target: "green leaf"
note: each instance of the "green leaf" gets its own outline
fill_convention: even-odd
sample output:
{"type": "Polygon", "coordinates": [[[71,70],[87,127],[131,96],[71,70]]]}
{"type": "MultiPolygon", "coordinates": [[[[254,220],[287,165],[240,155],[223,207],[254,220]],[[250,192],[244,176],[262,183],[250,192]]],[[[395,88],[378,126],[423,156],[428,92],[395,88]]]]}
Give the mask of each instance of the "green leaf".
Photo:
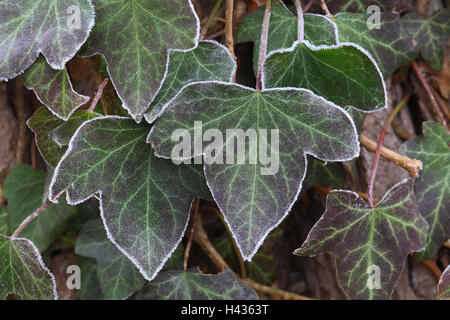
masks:
{"type": "Polygon", "coordinates": [[[441,298],[445,299],[449,299],[450,297],[450,264],[445,270],[442,275],[439,281],[438,286],[438,296],[441,298]]]}
{"type": "Polygon", "coordinates": [[[140,275],[139,271],[133,263],[121,252],[117,248],[107,237],[105,230],[99,220],[95,219],[90,221],[85,224],[78,235],[75,251],[78,254],[86,257],[95,258],[97,262],[97,278],[105,298],[113,300],[124,299],[130,296],[142,287],[146,280],[140,275]]]}
{"type": "Polygon", "coordinates": [[[45,107],[40,107],[27,122],[28,127],[32,130],[35,135],[35,141],[40,153],[49,166],[54,168],[58,163],[66,151],[70,139],[80,125],[85,121],[100,116],[99,114],[93,112],[91,113],[85,110],[76,110],[66,122],[56,117],[45,107]]]}
{"type": "Polygon", "coordinates": [[[342,164],[340,163],[328,163],[314,158],[308,155],[307,164],[308,162],[307,172],[304,180],[302,189],[305,191],[311,187],[316,184],[321,184],[325,186],[329,186],[335,188],[340,188],[344,186],[346,181],[346,174],[342,164]]]}
{"type": "Polygon", "coordinates": [[[231,271],[227,270],[217,275],[209,275],[200,273],[197,268],[192,268],[186,271],[166,271],[161,273],[145,287],[145,289],[136,296],[137,300],[228,300],[257,300],[258,298],[255,291],[249,287],[242,281],[236,278],[231,271]]]}
{"type": "Polygon", "coordinates": [[[414,12],[406,14],[402,19],[402,23],[408,35],[410,35],[417,45],[424,59],[436,70],[440,71],[443,65],[444,45],[450,34],[450,10],[443,8],[436,12],[433,16],[427,19],[414,12]]]}
{"type": "MultiPolygon", "coordinates": [[[[291,47],[293,43],[297,40],[297,17],[279,0],[272,1],[269,27],[267,53],[277,50],[291,47]]],[[[326,16],[314,14],[304,14],[304,27],[305,39],[314,45],[318,46],[323,45],[334,45],[338,43],[337,29],[335,24],[326,16]]],[[[255,74],[257,73],[261,33],[265,7],[265,5],[241,20],[238,31],[236,34],[236,43],[250,42],[254,42],[253,57],[253,66],[255,74]]]]}
{"type": "Polygon", "coordinates": [[[24,82],[27,88],[34,91],[38,99],[55,115],[63,120],[67,120],[76,109],[89,101],[89,97],[81,95],[74,91],[68,74],[66,69],[60,70],[55,70],[49,67],[42,56],[24,73],[24,82]]]}
{"type": "Polygon", "coordinates": [[[86,121],[77,131],[69,144],[69,148],[56,169],[50,189],[51,198],[66,191],[69,204],[78,204],[95,195],[99,195],[101,214],[109,239],[135,263],[146,279],[151,280],[163,266],[180,242],[188,222],[191,201],[195,196],[210,197],[200,166],[176,165],[169,161],[155,157],[151,146],[146,143],[145,138],[151,126],[144,124],[138,125],[131,119],[112,116],[105,116],[86,121]]]}
{"type": "Polygon", "coordinates": [[[81,286],[79,290],[77,290],[77,295],[78,299],[83,300],[104,300],[104,295],[101,289],[97,276],[97,264],[95,259],[90,258],[82,256],[78,256],[78,265],[81,271],[81,286]]]}
{"type": "Polygon", "coordinates": [[[374,5],[378,6],[380,9],[380,11],[390,11],[395,8],[396,8],[399,1],[397,0],[333,0],[329,1],[328,7],[331,12],[353,12],[366,13],[369,6],[374,5]]]}
{"type": "Polygon", "coordinates": [[[400,152],[423,162],[423,168],[419,177],[416,181],[415,188],[415,195],[417,204],[419,211],[427,221],[430,227],[429,234],[426,245],[425,251],[415,254],[415,257],[420,260],[436,257],[438,251],[441,246],[450,236],[450,152],[449,147],[450,139],[450,135],[440,123],[434,122],[423,122],[423,129],[424,135],[409,140],[400,147],[400,152]]]}
{"type": "Polygon", "coordinates": [[[87,55],[102,54],[106,59],[111,80],[125,108],[134,119],[140,120],[157,94],[160,87],[166,75],[169,50],[187,50],[196,46],[199,32],[199,22],[190,0],[119,0],[115,1],[105,0],[93,0],[96,11],[96,23],[84,48],[87,55]]]}
{"type": "Polygon", "coordinates": [[[170,102],[179,91],[186,85],[193,82],[204,81],[231,81],[235,70],[236,64],[227,48],[214,41],[200,41],[198,47],[193,50],[184,52],[176,51],[169,52],[169,58],[167,75],[158,94],[153,101],[145,117],[150,124],[158,117],[166,104],[170,102]]]}
{"type": "Polygon", "coordinates": [[[27,239],[17,238],[13,239],[0,235],[0,298],[5,299],[8,295],[13,294],[24,300],[43,300],[58,299],[54,277],[44,264],[38,250],[31,241],[27,239]]]}
{"type": "Polygon", "coordinates": [[[306,167],[306,154],[311,154],[323,160],[340,161],[351,159],[359,154],[359,146],[353,122],[345,111],[307,90],[290,88],[280,89],[269,89],[258,92],[250,88],[230,83],[204,82],[189,85],[170,103],[164,113],[155,123],[147,139],[155,148],[157,155],[178,161],[205,156],[204,170],[208,185],[245,259],[250,260],[269,232],[277,226],[285,217],[299,194],[306,167]],[[234,160],[234,136],[225,137],[227,130],[240,129],[248,134],[249,128],[254,132],[254,141],[266,146],[272,158],[267,162],[255,152],[250,154],[247,140],[242,156],[238,156],[240,162],[234,160]],[[215,141],[211,143],[199,141],[199,148],[192,148],[189,137],[195,137],[198,131],[205,132],[210,129],[217,129],[213,136],[215,141]],[[187,144],[188,151],[180,155],[173,151],[187,144]],[[180,136],[173,140],[173,133],[182,132],[180,136]],[[227,150],[233,157],[225,161],[227,150]],[[265,133],[259,129],[266,129],[265,133]]]}
{"type": "Polygon", "coordinates": [[[387,93],[383,77],[376,63],[367,51],[351,43],[342,43],[336,46],[324,46],[316,47],[305,41],[300,45],[297,40],[291,48],[272,52],[265,60],[264,69],[265,85],[270,88],[279,87],[289,87],[306,88],[332,102],[344,107],[351,106],[361,111],[366,112],[374,111],[387,107],[387,93]]]}
{"type": "MultiPolygon", "coordinates": [[[[8,201],[9,224],[11,233],[17,229],[22,222],[31,214],[43,205],[44,189],[46,177],[46,173],[24,164],[19,164],[14,166],[3,185],[4,196],[8,201]]],[[[48,246],[64,232],[68,221],[75,213],[74,208],[61,201],[62,202],[49,207],[27,225],[20,235],[31,240],[41,252],[48,248],[48,246]]]]}
{"type": "Polygon", "coordinates": [[[43,54],[52,68],[57,69],[63,69],[66,62],[72,58],[86,40],[94,23],[94,9],[90,0],[5,0],[0,2],[0,81],[14,78],[30,66],[38,57],[39,53],[43,54]],[[73,24],[74,6],[78,7],[80,20],[79,28],[73,24]]]}
{"type": "Polygon", "coordinates": [[[2,206],[0,206],[0,234],[9,234],[8,227],[8,223],[9,217],[6,208],[2,206]]]}
{"type": "Polygon", "coordinates": [[[386,12],[380,14],[380,29],[369,29],[367,24],[370,14],[348,13],[343,13],[339,14],[332,20],[337,24],[339,37],[339,42],[352,42],[366,49],[374,58],[381,70],[385,78],[389,77],[396,69],[406,64],[415,59],[417,55],[416,51],[401,22],[399,14],[386,12]]]}
{"type": "Polygon", "coordinates": [[[407,180],[396,185],[388,191],[375,208],[369,207],[367,202],[351,191],[333,191],[327,196],[326,211],[310,232],[302,247],[296,250],[294,254],[305,256],[314,255],[320,251],[334,253],[336,257],[338,282],[347,295],[353,299],[389,299],[402,272],[409,252],[423,250],[426,239],[428,225],[417,210],[411,181],[407,180]]]}
{"type": "Polygon", "coordinates": [[[178,247],[175,250],[162,269],[162,271],[171,270],[181,270],[183,269],[184,261],[184,247],[182,243],[180,243],[178,247]]]}
{"type": "Polygon", "coordinates": [[[35,142],[39,151],[46,163],[52,167],[56,167],[59,161],[65,152],[67,147],[58,145],[49,135],[51,131],[61,125],[64,121],[54,116],[48,108],[44,107],[39,107],[29,119],[27,122],[28,127],[32,130],[35,136],[35,142]]]}

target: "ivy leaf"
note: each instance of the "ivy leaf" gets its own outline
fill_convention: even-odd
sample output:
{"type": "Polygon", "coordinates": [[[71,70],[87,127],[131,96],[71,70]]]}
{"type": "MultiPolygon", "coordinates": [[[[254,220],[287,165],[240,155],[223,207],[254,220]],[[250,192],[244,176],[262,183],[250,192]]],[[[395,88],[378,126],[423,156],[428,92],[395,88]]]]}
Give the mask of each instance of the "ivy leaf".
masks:
{"type": "Polygon", "coordinates": [[[230,270],[225,270],[221,274],[213,275],[203,274],[198,271],[198,268],[192,268],[186,271],[166,271],[161,273],[152,281],[147,285],[144,291],[139,293],[136,297],[137,300],[231,300],[259,300],[256,292],[239,279],[236,278],[230,270]]]}
{"type": "Polygon", "coordinates": [[[438,286],[438,296],[441,298],[445,299],[449,299],[450,297],[450,264],[445,270],[442,275],[439,281],[438,286]]]}
{"type": "Polygon", "coordinates": [[[304,180],[302,189],[305,191],[314,185],[319,183],[325,186],[330,186],[336,188],[340,188],[344,186],[346,181],[346,174],[342,164],[340,163],[328,163],[314,158],[309,155],[307,159],[308,166],[306,175],[304,180]]]}
{"type": "Polygon", "coordinates": [[[97,274],[99,283],[105,298],[113,300],[124,299],[130,296],[144,285],[145,281],[134,264],[121,252],[117,248],[107,237],[105,230],[100,222],[97,220],[91,220],[84,225],[78,236],[75,248],[75,252],[80,255],[87,257],[95,258],[97,262],[97,274]]]}
{"type": "MultiPolygon", "coordinates": [[[[285,48],[289,48],[297,39],[297,16],[290,11],[280,0],[272,1],[269,27],[267,53],[285,48]]],[[[304,14],[304,27],[305,39],[314,45],[318,46],[323,45],[334,45],[338,43],[337,29],[335,24],[326,16],[314,14],[304,14]]],[[[253,57],[253,67],[256,74],[259,55],[260,41],[265,5],[241,20],[238,31],[236,34],[236,43],[250,42],[254,42],[253,57]]]]}
{"type": "Polygon", "coordinates": [[[340,13],[332,20],[337,24],[339,37],[339,42],[352,42],[366,49],[374,58],[386,79],[398,68],[409,63],[410,61],[414,60],[417,54],[410,38],[406,36],[406,31],[400,21],[400,17],[398,13],[393,13],[385,12],[380,14],[380,29],[369,29],[367,24],[370,14],[348,13],[340,13]]]}
{"type": "MultiPolygon", "coordinates": [[[[31,214],[36,210],[42,206],[45,189],[46,173],[24,164],[19,164],[14,166],[3,185],[4,196],[8,201],[9,224],[11,232],[18,228],[21,223],[31,214]]],[[[52,242],[64,232],[68,221],[75,213],[75,209],[63,202],[49,207],[29,223],[26,228],[22,231],[21,236],[30,239],[42,253],[52,242]]]]}
{"type": "Polygon", "coordinates": [[[423,129],[424,135],[409,140],[400,147],[400,152],[423,162],[423,167],[420,177],[416,180],[415,191],[415,197],[419,211],[429,224],[430,228],[425,250],[414,255],[421,260],[435,257],[439,248],[450,236],[450,152],[449,147],[450,139],[450,135],[440,123],[434,122],[423,122],[423,129]]]}
{"type": "Polygon", "coordinates": [[[410,252],[423,250],[426,239],[428,225],[417,210],[411,181],[407,180],[396,185],[388,191],[375,208],[369,207],[367,202],[351,191],[333,191],[327,196],[326,211],[310,232],[302,247],[296,250],[294,254],[305,256],[314,255],[320,251],[331,252],[336,255],[338,282],[347,295],[353,299],[389,299],[404,267],[405,261],[410,252]]]}
{"type": "Polygon", "coordinates": [[[106,116],[87,121],[79,128],[70,142],[68,150],[56,169],[50,189],[50,199],[66,191],[69,204],[81,203],[95,194],[99,194],[101,214],[109,239],[137,266],[146,279],[150,280],[154,278],[180,242],[188,222],[190,204],[195,195],[209,198],[209,192],[205,183],[203,174],[198,167],[183,165],[178,166],[169,161],[155,157],[152,148],[146,143],[145,139],[150,127],[144,124],[138,125],[131,119],[112,116],[106,116]]]}
{"type": "Polygon", "coordinates": [[[390,11],[395,8],[396,8],[399,1],[397,0],[331,0],[328,5],[329,9],[333,12],[353,12],[366,13],[369,6],[374,5],[378,6],[380,9],[380,11],[390,11]]]}
{"type": "Polygon", "coordinates": [[[176,160],[183,160],[204,155],[205,160],[204,169],[208,185],[235,239],[244,259],[250,260],[256,252],[269,232],[277,226],[285,217],[299,194],[306,167],[305,154],[311,154],[323,160],[340,161],[353,158],[359,154],[359,147],[353,122],[344,110],[304,89],[270,89],[259,92],[253,89],[231,83],[204,82],[189,85],[169,104],[162,117],[156,121],[147,140],[153,145],[158,155],[176,160]],[[273,161],[263,166],[264,159],[255,154],[249,155],[248,138],[241,158],[243,165],[232,159],[225,161],[224,156],[228,152],[233,155],[234,147],[232,151],[226,149],[226,145],[236,140],[233,136],[224,137],[227,129],[254,130],[255,141],[267,146],[273,161]],[[185,136],[195,137],[198,131],[205,132],[210,129],[217,129],[222,136],[217,137],[214,133],[213,151],[206,141],[191,153],[191,142],[185,136]],[[171,154],[174,147],[178,148],[180,143],[188,146],[189,154],[171,154]],[[181,142],[171,140],[176,129],[184,130],[181,142]],[[252,165],[249,160],[251,156],[255,160],[252,165]],[[275,146],[279,139],[279,149],[275,146]],[[265,134],[260,129],[266,129],[265,134]]]}
{"type": "Polygon", "coordinates": [[[5,207],[1,206],[0,207],[0,234],[8,234],[8,221],[9,219],[7,211],[5,207]]]}
{"type": "Polygon", "coordinates": [[[43,57],[40,57],[26,72],[24,75],[24,82],[27,88],[34,91],[38,99],[55,115],[63,120],[67,120],[76,109],[89,101],[90,97],[81,95],[74,91],[68,74],[66,69],[60,70],[54,70],[48,66],[43,57]]]}
{"type": "Polygon", "coordinates": [[[82,300],[104,300],[104,296],[99,283],[97,276],[97,264],[95,259],[82,256],[77,257],[78,262],[81,272],[81,282],[80,288],[77,292],[77,297],[82,300]]]}
{"type": "Polygon", "coordinates": [[[214,41],[200,41],[198,47],[193,50],[183,52],[177,51],[170,51],[169,58],[167,76],[163,82],[160,90],[145,116],[146,120],[151,123],[156,119],[161,112],[164,106],[186,85],[193,82],[204,81],[231,81],[236,67],[235,62],[227,48],[214,41]]]}
{"type": "Polygon", "coordinates": [[[170,1],[160,0],[120,0],[112,2],[108,0],[93,0],[96,10],[96,23],[84,48],[87,55],[102,54],[106,59],[111,80],[125,108],[135,119],[139,121],[155,97],[166,75],[168,58],[168,51],[173,50],[187,50],[196,46],[199,32],[199,22],[190,0],[174,0],[170,1]]]}
{"type": "Polygon", "coordinates": [[[443,48],[450,33],[450,10],[443,8],[436,12],[433,16],[427,19],[414,12],[406,14],[402,19],[402,23],[406,31],[416,43],[424,59],[436,70],[440,71],[442,68],[444,51],[443,48]]]}
{"type": "Polygon", "coordinates": [[[32,242],[27,239],[19,238],[9,238],[0,234],[0,298],[5,299],[8,295],[13,294],[24,300],[45,300],[58,299],[54,277],[45,265],[39,252],[32,242]]]}
{"type": "Polygon", "coordinates": [[[367,51],[353,43],[342,43],[336,46],[328,46],[314,47],[306,41],[300,45],[297,40],[291,48],[272,52],[265,60],[264,73],[266,86],[270,88],[279,87],[292,87],[305,88],[341,106],[351,106],[361,111],[368,112],[387,107],[387,94],[383,77],[376,63],[367,51]]]}
{"type": "Polygon", "coordinates": [[[69,120],[65,122],[59,118],[55,117],[46,107],[40,107],[27,122],[28,127],[34,132],[36,144],[40,153],[49,166],[55,168],[67,149],[68,142],[79,126],[85,121],[99,116],[99,114],[93,112],[91,113],[85,110],[78,110],[73,113],[69,120]]]}
{"type": "Polygon", "coordinates": [[[52,68],[57,69],[63,69],[66,62],[72,58],[86,40],[94,23],[94,9],[90,0],[23,0],[19,1],[13,0],[5,0],[0,2],[0,81],[14,78],[30,66],[38,57],[39,53],[43,54],[52,68]],[[73,15],[77,13],[79,9],[80,26],[73,24],[73,15]]]}

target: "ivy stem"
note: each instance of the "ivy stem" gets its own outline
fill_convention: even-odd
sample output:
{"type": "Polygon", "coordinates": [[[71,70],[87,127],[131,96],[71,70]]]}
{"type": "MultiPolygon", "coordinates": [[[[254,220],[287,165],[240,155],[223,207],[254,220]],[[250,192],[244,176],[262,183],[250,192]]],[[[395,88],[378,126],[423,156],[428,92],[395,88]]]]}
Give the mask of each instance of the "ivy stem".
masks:
{"type": "Polygon", "coordinates": [[[300,0],[295,0],[295,2],[297,13],[298,18],[297,29],[297,35],[299,44],[303,43],[304,37],[304,22],[303,11],[301,5],[300,0]]]}
{"type": "Polygon", "coordinates": [[[415,61],[414,60],[411,64],[415,72],[423,86],[427,94],[428,95],[434,110],[440,122],[441,122],[448,132],[450,132],[449,129],[447,122],[444,117],[440,109],[436,99],[433,94],[430,88],[430,87],[421,73],[415,61]]]}
{"type": "Polygon", "coordinates": [[[303,9],[303,13],[306,13],[314,2],[316,0],[310,0],[304,7],[303,9]]]}
{"type": "Polygon", "coordinates": [[[109,78],[105,78],[102,82],[98,88],[98,90],[88,110],[88,112],[92,113],[94,110],[102,94],[104,89],[108,83],[109,82],[109,78]]]}
{"type": "MultiPolygon", "coordinates": [[[[31,214],[26,218],[25,219],[13,233],[11,236],[11,238],[18,238],[19,235],[28,224],[34,219],[38,216],[49,207],[54,203],[52,202],[47,202],[44,204],[39,208],[31,214]]],[[[59,195],[58,197],[55,197],[54,200],[58,199],[59,195]]]]}
{"type": "MultiPolygon", "coordinates": [[[[211,260],[216,267],[221,271],[225,268],[229,269],[238,279],[240,274],[235,273],[226,262],[223,258],[217,251],[212,244],[209,239],[206,231],[203,227],[199,216],[198,224],[196,230],[194,234],[194,240],[202,249],[211,260]]],[[[263,285],[252,280],[247,278],[248,279],[241,279],[245,282],[251,287],[257,291],[262,292],[268,294],[275,295],[282,298],[292,300],[313,300],[313,299],[287,291],[263,285]]]]}
{"type": "Polygon", "coordinates": [[[230,52],[234,60],[236,60],[236,58],[234,50],[233,29],[233,16],[234,4],[234,0],[228,0],[226,1],[225,24],[225,41],[226,45],[230,52]]]}
{"type": "Polygon", "coordinates": [[[192,224],[188,239],[184,253],[184,255],[183,270],[186,271],[187,269],[189,258],[190,250],[192,245],[193,237],[197,223],[197,216],[200,200],[199,198],[195,198],[194,201],[192,209],[193,210],[192,219],[192,224]]]}
{"type": "Polygon", "coordinates": [[[401,100],[392,111],[389,116],[385,124],[382,129],[378,142],[372,167],[371,172],[368,188],[368,200],[369,204],[372,208],[375,207],[373,196],[373,188],[376,175],[377,168],[381,152],[382,145],[385,137],[386,132],[395,117],[402,108],[404,106],[411,96],[411,92],[408,92],[401,100]]]}
{"type": "Polygon", "coordinates": [[[322,0],[320,1],[321,7],[326,16],[330,18],[334,18],[334,17],[330,12],[325,1],[326,0],[322,0]]]}
{"type": "MultiPolygon", "coordinates": [[[[412,175],[417,176],[419,171],[422,167],[422,162],[416,159],[412,159],[406,156],[399,154],[392,150],[384,147],[381,147],[381,156],[390,161],[402,167],[406,170],[412,175]]],[[[362,146],[371,152],[376,152],[377,146],[377,142],[361,134],[360,137],[360,142],[362,146]]]]}
{"type": "Polygon", "coordinates": [[[260,46],[258,65],[257,81],[256,86],[256,92],[260,92],[262,88],[262,71],[267,49],[267,43],[269,27],[270,14],[271,10],[271,0],[267,0],[266,3],[265,13],[262,26],[260,46]]]}
{"type": "Polygon", "coordinates": [[[207,19],[207,20],[200,33],[200,39],[203,39],[208,31],[208,30],[210,26],[221,6],[223,2],[223,0],[217,0],[210,14],[207,19]]]}

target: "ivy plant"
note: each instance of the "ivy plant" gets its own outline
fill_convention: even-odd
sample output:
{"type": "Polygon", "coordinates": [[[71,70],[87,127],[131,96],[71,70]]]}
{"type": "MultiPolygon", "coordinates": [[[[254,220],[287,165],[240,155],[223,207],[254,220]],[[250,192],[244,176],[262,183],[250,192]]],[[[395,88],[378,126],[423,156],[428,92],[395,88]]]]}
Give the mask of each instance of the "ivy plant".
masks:
{"type": "MultiPolygon", "coordinates": [[[[365,115],[389,107],[389,93],[385,79],[420,56],[436,70],[442,70],[444,44],[450,31],[448,8],[443,8],[427,19],[415,13],[400,14],[392,11],[398,2],[373,1],[381,8],[379,28],[368,28],[367,1],[330,1],[330,11],[323,2],[324,14],[304,13],[299,1],[266,0],[266,4],[243,18],[234,32],[227,12],[224,43],[205,38],[210,21],[202,24],[192,0],[37,0],[7,0],[0,2],[0,81],[17,78],[33,93],[40,105],[26,122],[43,162],[31,165],[17,164],[9,173],[1,188],[5,201],[0,204],[0,298],[58,299],[56,280],[48,268],[51,245],[69,242],[81,271],[81,287],[77,291],[78,299],[258,299],[262,292],[283,292],[271,287],[276,278],[277,241],[284,236],[281,224],[310,187],[345,188],[361,151],[360,138],[365,115]],[[105,78],[92,100],[73,74],[72,65],[67,64],[75,55],[94,66],[95,55],[101,56],[90,81],[105,78]],[[214,235],[202,226],[208,210],[216,212],[223,233],[214,235]],[[243,69],[243,57],[236,58],[234,44],[253,43],[248,70],[243,69]],[[113,100],[110,114],[101,95],[110,80],[113,100]],[[189,252],[203,249],[211,261],[198,263],[189,252]],[[255,79],[253,87],[237,83],[238,75],[255,79]]],[[[398,104],[381,133],[365,197],[353,190],[328,190],[324,211],[295,255],[309,256],[328,251],[336,257],[336,278],[343,291],[352,299],[390,299],[410,253],[419,261],[436,257],[439,248],[450,236],[449,128],[437,122],[423,122],[423,135],[407,140],[399,151],[420,166],[420,176],[397,183],[377,202],[372,193],[386,128],[404,104],[398,104]],[[370,270],[382,274],[373,283],[370,270]]],[[[448,267],[439,283],[439,297],[448,297],[448,267]]]]}

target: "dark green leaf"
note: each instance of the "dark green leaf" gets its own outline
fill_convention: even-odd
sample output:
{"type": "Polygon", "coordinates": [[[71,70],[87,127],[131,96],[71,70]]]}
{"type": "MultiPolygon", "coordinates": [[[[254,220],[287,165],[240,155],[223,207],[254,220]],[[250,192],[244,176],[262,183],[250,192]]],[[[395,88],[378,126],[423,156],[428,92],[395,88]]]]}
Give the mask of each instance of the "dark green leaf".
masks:
{"type": "MultiPolygon", "coordinates": [[[[24,164],[17,164],[11,171],[4,183],[3,188],[4,196],[8,201],[9,227],[9,231],[12,232],[31,214],[43,205],[43,201],[45,190],[46,173],[24,164]]],[[[66,204],[62,199],[60,202],[49,207],[27,225],[20,235],[31,240],[42,253],[48,246],[64,232],[68,221],[75,213],[75,208],[66,204]]]]}
{"type": "Polygon", "coordinates": [[[78,256],[78,265],[81,271],[81,286],[77,293],[78,299],[83,300],[104,300],[104,295],[101,289],[97,276],[97,264],[95,259],[90,258],[82,256],[78,256]]]}
{"type": "Polygon", "coordinates": [[[332,191],[327,198],[326,211],[310,232],[302,247],[293,252],[298,255],[314,255],[320,251],[335,253],[336,259],[338,281],[343,290],[353,299],[389,299],[404,267],[407,256],[410,252],[423,250],[425,244],[428,226],[417,210],[411,180],[397,184],[388,191],[375,208],[369,207],[367,202],[351,191],[332,191]]]}
{"type": "Polygon", "coordinates": [[[444,50],[444,45],[450,34],[450,10],[444,8],[439,10],[431,17],[427,19],[414,12],[406,14],[402,19],[402,23],[408,35],[412,37],[416,43],[423,57],[434,69],[439,71],[442,69],[444,50]]]}
{"type": "Polygon", "coordinates": [[[330,0],[328,6],[330,11],[334,13],[341,12],[352,12],[367,13],[368,6],[375,5],[380,8],[380,11],[390,11],[395,8],[396,8],[399,1],[397,0],[330,0]]]}
{"type": "Polygon", "coordinates": [[[266,86],[270,88],[281,87],[289,87],[306,88],[332,102],[344,107],[351,106],[361,111],[368,112],[387,107],[387,94],[385,84],[381,73],[375,61],[364,49],[353,44],[340,44],[336,46],[328,46],[314,47],[306,41],[300,45],[297,41],[291,48],[272,52],[265,60],[264,73],[266,86]]]}
{"type": "Polygon", "coordinates": [[[38,250],[30,240],[21,238],[13,239],[0,235],[0,298],[5,299],[8,295],[13,294],[24,300],[43,300],[58,299],[54,277],[44,264],[38,250]]]}
{"type": "Polygon", "coordinates": [[[166,75],[169,50],[186,50],[196,46],[198,36],[199,22],[190,0],[132,0],[119,0],[115,1],[105,0],[92,0],[96,10],[96,23],[85,46],[85,54],[90,55],[101,53],[106,59],[111,80],[125,108],[135,119],[140,120],[150,104],[154,99],[166,75]]]}
{"type": "Polygon", "coordinates": [[[305,172],[305,154],[310,154],[324,160],[335,161],[349,160],[359,154],[359,147],[353,122],[344,110],[304,89],[269,89],[258,92],[250,88],[228,83],[205,82],[189,85],[172,101],[162,116],[158,119],[149,135],[148,140],[155,148],[158,155],[180,161],[204,155],[204,171],[211,191],[245,259],[250,260],[264,240],[268,233],[284,219],[301,190],[301,185],[305,172]],[[271,154],[272,160],[266,162],[256,151],[250,154],[247,138],[242,156],[237,156],[243,163],[235,162],[230,142],[237,140],[232,136],[225,138],[227,129],[253,130],[255,141],[266,145],[271,154]],[[214,148],[206,141],[192,152],[191,142],[185,136],[196,137],[195,126],[204,133],[210,129],[217,129],[222,136],[214,137],[214,148]],[[181,145],[187,145],[189,154],[172,154],[181,145]],[[182,130],[182,142],[171,138],[176,129],[182,130]],[[224,160],[227,151],[233,155],[233,159],[224,160]],[[261,164],[270,162],[270,166],[261,164]],[[265,133],[258,130],[265,129],[265,133]],[[278,149],[275,142],[279,142],[278,149]]]}
{"type": "Polygon", "coordinates": [[[86,110],[76,110],[70,119],[59,125],[53,129],[51,131],[49,134],[51,139],[56,142],[60,146],[66,146],[69,144],[70,140],[76,131],[84,122],[95,118],[101,116],[100,114],[94,112],[90,112],[86,110]]]}
{"type": "Polygon", "coordinates": [[[60,70],[55,70],[49,67],[42,56],[24,73],[24,82],[28,89],[33,89],[38,99],[54,114],[58,117],[66,121],[74,111],[82,105],[89,101],[89,97],[81,95],[74,91],[66,69],[60,70]]]}
{"type": "Polygon", "coordinates": [[[0,207],[0,234],[5,234],[3,235],[9,234],[8,221],[9,219],[7,211],[5,207],[1,206],[0,207]]]}
{"type": "Polygon", "coordinates": [[[440,123],[434,122],[424,122],[423,127],[424,135],[409,140],[400,147],[400,152],[423,162],[423,168],[419,177],[416,181],[415,190],[415,195],[417,204],[419,211],[429,224],[430,228],[425,251],[416,254],[415,256],[420,260],[436,257],[438,250],[445,241],[450,238],[450,152],[449,147],[450,139],[450,135],[440,123]]]}
{"type": "Polygon", "coordinates": [[[217,42],[209,41],[200,41],[198,47],[193,50],[184,52],[176,51],[169,52],[169,59],[167,75],[159,92],[150,106],[149,110],[145,117],[150,124],[156,119],[161,112],[164,106],[186,85],[193,82],[204,81],[231,81],[236,67],[235,63],[228,50],[217,42]]]}
{"type": "MultiPolygon", "coordinates": [[[[267,53],[277,50],[291,47],[293,43],[297,40],[297,17],[279,0],[272,1],[269,28],[267,53]]],[[[318,46],[323,45],[333,45],[337,44],[337,32],[336,25],[329,19],[325,16],[313,14],[304,14],[304,27],[305,39],[314,45],[318,46]]],[[[262,7],[251,14],[247,16],[240,22],[238,31],[236,35],[236,43],[249,42],[254,42],[253,57],[253,66],[256,75],[259,54],[260,40],[265,7],[262,7]]]]}
{"type": "Polygon", "coordinates": [[[417,55],[416,51],[401,22],[398,13],[381,13],[380,20],[380,29],[369,29],[367,25],[367,21],[370,15],[355,13],[346,13],[338,14],[333,20],[338,26],[339,42],[350,42],[355,43],[364,48],[371,54],[379,66],[385,78],[389,77],[396,69],[414,60],[417,55]]]}
{"type": "Polygon", "coordinates": [[[90,0],[2,0],[0,4],[0,81],[10,79],[15,77],[29,67],[38,57],[39,53],[43,54],[52,68],[57,69],[63,69],[66,62],[72,58],[87,38],[94,23],[94,9],[90,0]],[[72,17],[75,12],[70,10],[74,6],[78,7],[80,20],[79,28],[73,28],[72,17]]]}
{"type": "Polygon", "coordinates": [[[114,300],[127,298],[134,293],[144,285],[145,279],[140,275],[139,271],[133,263],[107,238],[105,230],[100,221],[96,219],[88,222],[84,225],[79,234],[75,248],[75,252],[80,255],[96,259],[97,263],[97,278],[105,298],[114,300]]]}
{"type": "Polygon", "coordinates": [[[180,242],[188,222],[189,210],[192,199],[197,195],[209,198],[209,194],[201,168],[197,166],[175,165],[170,161],[155,157],[151,146],[146,143],[145,139],[150,127],[144,124],[138,125],[131,119],[111,116],[106,116],[87,121],[78,130],[71,141],[68,150],[56,169],[50,192],[50,196],[56,196],[67,190],[67,199],[70,204],[78,204],[98,193],[100,199],[101,213],[109,238],[136,264],[143,275],[149,280],[153,279],[180,242]]]}
{"type": "Polygon", "coordinates": [[[257,300],[258,298],[254,290],[249,287],[243,282],[235,277],[231,271],[227,270],[217,275],[209,275],[200,273],[197,268],[193,268],[186,271],[166,271],[161,273],[152,281],[147,285],[144,291],[139,293],[135,298],[139,300],[233,300],[257,300]]]}
{"type": "Polygon", "coordinates": [[[334,188],[334,189],[344,187],[346,180],[346,174],[342,164],[340,163],[328,163],[314,158],[308,155],[307,161],[308,163],[307,172],[304,180],[302,189],[305,191],[311,187],[316,184],[320,184],[334,188]]]}

